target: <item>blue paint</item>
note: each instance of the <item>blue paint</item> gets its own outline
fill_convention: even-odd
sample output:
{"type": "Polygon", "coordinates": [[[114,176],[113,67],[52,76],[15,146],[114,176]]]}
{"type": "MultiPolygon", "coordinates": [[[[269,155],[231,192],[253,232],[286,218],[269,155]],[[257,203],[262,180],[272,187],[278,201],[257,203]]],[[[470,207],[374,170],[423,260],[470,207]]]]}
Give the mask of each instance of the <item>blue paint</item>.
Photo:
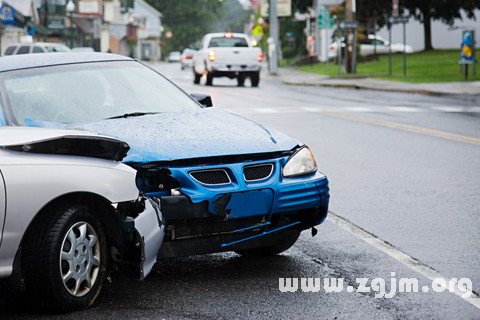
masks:
{"type": "Polygon", "coordinates": [[[272,233],[280,231],[300,224],[302,222],[297,221],[281,227],[276,228],[266,231],[262,232],[262,233],[247,237],[234,241],[227,243],[223,243],[220,245],[222,248],[226,247],[243,242],[250,240],[268,235],[272,233]]]}
{"type": "Polygon", "coordinates": [[[254,229],[262,227],[267,226],[271,224],[269,221],[264,223],[252,226],[239,229],[233,230],[232,233],[238,233],[251,230],[254,229]]]}
{"type": "Polygon", "coordinates": [[[192,179],[189,175],[189,171],[198,170],[199,166],[169,167],[173,177],[180,182],[182,193],[190,197],[193,203],[197,203],[205,201],[209,202],[209,212],[214,215],[213,201],[223,194],[230,194],[232,199],[227,207],[230,211],[229,218],[243,218],[258,215],[264,215],[268,217],[286,212],[317,208],[321,206],[328,206],[329,196],[328,180],[325,175],[318,172],[305,176],[292,178],[282,178],[281,169],[289,157],[285,156],[277,159],[247,162],[248,164],[273,163],[274,167],[272,174],[268,179],[262,181],[248,183],[243,180],[243,168],[246,163],[239,163],[208,165],[200,167],[206,170],[220,167],[228,172],[232,180],[231,184],[219,186],[205,186],[192,179]]]}
{"type": "Polygon", "coordinates": [[[0,126],[6,126],[6,121],[2,108],[0,108],[0,126]]]}
{"type": "Polygon", "coordinates": [[[124,162],[136,162],[145,163],[155,161],[162,161],[217,156],[273,152],[290,150],[301,142],[275,130],[267,129],[249,120],[215,108],[204,108],[197,111],[189,111],[174,113],[165,113],[140,117],[115,119],[86,124],[80,124],[70,125],[68,128],[83,129],[100,134],[110,136],[127,142],[131,148],[124,162]]]}

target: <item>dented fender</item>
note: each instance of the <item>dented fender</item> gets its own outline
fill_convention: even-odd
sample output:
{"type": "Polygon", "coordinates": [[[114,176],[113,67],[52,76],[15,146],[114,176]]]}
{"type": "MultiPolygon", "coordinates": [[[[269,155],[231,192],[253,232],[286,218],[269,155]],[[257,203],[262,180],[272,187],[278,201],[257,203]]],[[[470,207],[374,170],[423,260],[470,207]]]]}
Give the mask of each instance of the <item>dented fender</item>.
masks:
{"type": "Polygon", "coordinates": [[[139,280],[143,280],[151,271],[154,265],[157,261],[157,257],[165,235],[165,224],[158,204],[150,199],[146,199],[144,210],[135,218],[131,221],[135,236],[134,237],[134,244],[139,253],[138,269],[139,273],[139,280]]]}

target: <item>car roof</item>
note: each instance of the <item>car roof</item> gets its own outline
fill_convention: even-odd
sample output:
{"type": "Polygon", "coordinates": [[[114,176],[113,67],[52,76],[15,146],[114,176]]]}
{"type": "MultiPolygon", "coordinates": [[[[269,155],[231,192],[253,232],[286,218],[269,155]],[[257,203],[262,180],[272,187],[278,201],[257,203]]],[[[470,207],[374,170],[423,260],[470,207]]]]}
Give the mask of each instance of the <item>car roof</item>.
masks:
{"type": "Polygon", "coordinates": [[[69,64],[95,62],[118,61],[135,61],[128,57],[119,55],[93,52],[83,52],[79,53],[71,52],[66,52],[64,53],[49,53],[41,54],[19,55],[6,56],[0,58],[0,72],[12,71],[16,70],[34,68],[51,66],[69,64]]]}
{"type": "Polygon", "coordinates": [[[224,32],[220,33],[210,33],[205,36],[212,37],[223,37],[227,34],[231,34],[233,38],[234,37],[242,37],[247,38],[249,37],[245,34],[241,33],[224,32]]]}
{"type": "Polygon", "coordinates": [[[55,46],[59,45],[64,46],[66,45],[62,43],[50,42],[15,42],[17,43],[12,43],[7,46],[20,46],[18,45],[27,46],[31,46],[38,45],[43,46],[47,45],[51,46],[55,46]]]}

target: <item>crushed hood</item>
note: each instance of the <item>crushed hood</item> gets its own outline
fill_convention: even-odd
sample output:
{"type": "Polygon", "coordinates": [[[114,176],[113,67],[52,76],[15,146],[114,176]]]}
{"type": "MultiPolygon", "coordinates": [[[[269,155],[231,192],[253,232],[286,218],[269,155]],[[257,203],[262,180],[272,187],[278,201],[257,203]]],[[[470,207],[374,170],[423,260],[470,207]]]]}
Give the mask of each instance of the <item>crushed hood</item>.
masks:
{"type": "Polygon", "coordinates": [[[30,153],[61,155],[83,156],[117,161],[121,161],[126,155],[129,148],[128,144],[122,141],[82,131],[63,130],[36,128],[14,127],[0,127],[0,147],[14,151],[30,153]]]}
{"type": "Polygon", "coordinates": [[[127,142],[131,148],[123,162],[141,163],[221,156],[277,152],[290,150],[300,144],[297,140],[275,130],[268,129],[256,123],[234,114],[214,108],[205,108],[194,112],[188,111],[177,113],[165,113],[135,117],[106,120],[93,123],[71,126],[72,128],[88,130],[99,134],[113,137],[127,142]]]}

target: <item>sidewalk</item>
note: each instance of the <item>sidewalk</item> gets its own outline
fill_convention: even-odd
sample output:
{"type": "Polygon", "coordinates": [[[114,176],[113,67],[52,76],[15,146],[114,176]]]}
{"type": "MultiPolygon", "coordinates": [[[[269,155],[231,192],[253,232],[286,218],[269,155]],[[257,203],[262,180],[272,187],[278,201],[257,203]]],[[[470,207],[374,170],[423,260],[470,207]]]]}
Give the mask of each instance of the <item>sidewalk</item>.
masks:
{"type": "Polygon", "coordinates": [[[446,95],[480,95],[480,81],[468,82],[429,83],[407,83],[395,81],[381,80],[367,78],[353,79],[347,79],[335,78],[299,71],[289,68],[281,68],[279,77],[283,83],[290,85],[331,87],[374,90],[396,92],[412,93],[419,94],[439,96],[446,95]]]}

